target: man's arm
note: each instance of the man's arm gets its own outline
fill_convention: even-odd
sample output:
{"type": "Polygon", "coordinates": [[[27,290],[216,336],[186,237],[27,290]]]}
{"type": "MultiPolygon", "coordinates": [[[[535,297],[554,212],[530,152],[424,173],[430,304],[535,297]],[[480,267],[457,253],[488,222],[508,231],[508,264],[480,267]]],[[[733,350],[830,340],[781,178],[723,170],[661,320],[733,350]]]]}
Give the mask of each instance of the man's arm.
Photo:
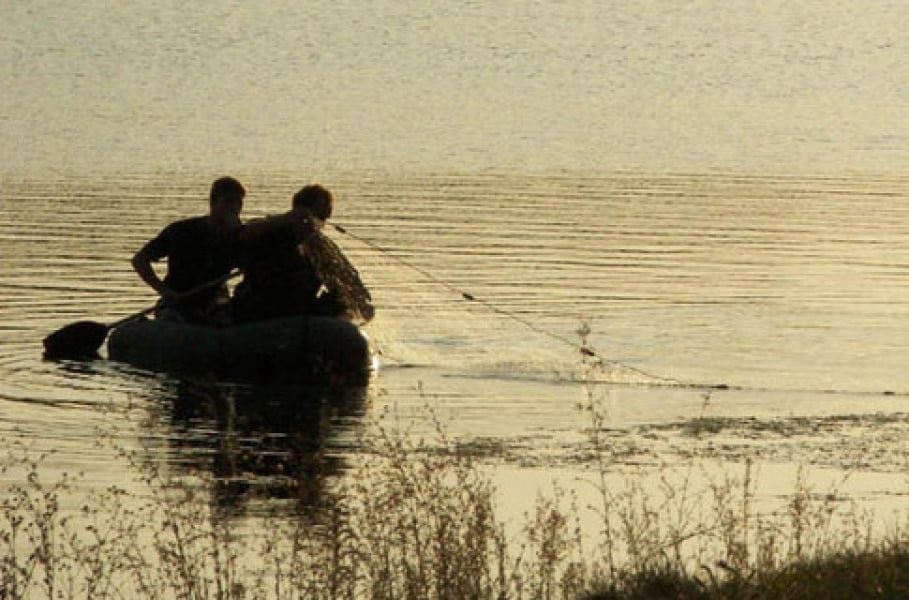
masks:
{"type": "Polygon", "coordinates": [[[169,303],[174,301],[178,298],[178,294],[168,286],[164,282],[157,274],[152,265],[152,258],[146,246],[139,250],[134,256],[132,260],[132,266],[141,279],[161,296],[162,300],[169,303]]]}
{"type": "Polygon", "coordinates": [[[247,242],[267,236],[287,226],[293,227],[298,239],[302,239],[315,231],[311,214],[307,208],[298,207],[284,213],[246,222],[239,235],[240,242],[247,242]]]}

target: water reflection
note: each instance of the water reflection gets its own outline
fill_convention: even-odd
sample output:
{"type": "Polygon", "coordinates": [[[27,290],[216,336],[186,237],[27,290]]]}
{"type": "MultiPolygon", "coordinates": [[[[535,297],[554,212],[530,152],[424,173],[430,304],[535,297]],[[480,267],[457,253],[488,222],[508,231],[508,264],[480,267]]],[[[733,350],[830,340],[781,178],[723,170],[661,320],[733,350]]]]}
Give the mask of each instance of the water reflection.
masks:
{"type": "Polygon", "coordinates": [[[227,386],[196,381],[181,381],[176,384],[168,412],[173,457],[172,464],[176,470],[210,472],[213,476],[212,503],[226,514],[236,515],[248,512],[250,505],[266,500],[288,501],[288,510],[305,510],[323,503],[329,479],[340,474],[345,467],[345,460],[341,454],[342,441],[356,436],[365,410],[367,388],[227,386]]]}

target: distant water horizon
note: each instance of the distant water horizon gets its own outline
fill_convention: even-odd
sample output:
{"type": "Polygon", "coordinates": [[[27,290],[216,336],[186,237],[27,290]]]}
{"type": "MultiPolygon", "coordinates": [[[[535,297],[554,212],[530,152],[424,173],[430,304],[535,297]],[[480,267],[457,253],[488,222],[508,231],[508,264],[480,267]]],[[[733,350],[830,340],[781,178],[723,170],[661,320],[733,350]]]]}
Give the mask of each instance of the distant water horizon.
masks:
{"type": "Polygon", "coordinates": [[[400,173],[640,172],[847,173],[900,174],[909,162],[909,93],[898,76],[909,57],[903,33],[909,25],[909,9],[899,2],[826,1],[745,3],[707,0],[679,5],[663,2],[508,2],[452,8],[408,2],[362,4],[273,0],[251,4],[232,2],[204,6],[118,5],[92,0],[74,5],[5,4],[0,9],[0,131],[0,173],[7,175],[256,172],[296,171],[313,179],[337,171],[400,173]]]}

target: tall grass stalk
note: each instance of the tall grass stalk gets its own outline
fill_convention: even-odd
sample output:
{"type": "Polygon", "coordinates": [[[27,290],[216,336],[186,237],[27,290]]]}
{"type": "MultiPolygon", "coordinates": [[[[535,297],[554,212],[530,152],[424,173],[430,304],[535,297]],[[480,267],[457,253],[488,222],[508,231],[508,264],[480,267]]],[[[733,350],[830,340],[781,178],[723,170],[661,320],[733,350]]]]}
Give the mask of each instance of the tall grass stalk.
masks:
{"type": "MultiPolygon", "coordinates": [[[[594,383],[604,379],[597,371],[607,365],[582,352],[584,398],[579,405],[589,416],[589,437],[598,503],[589,507],[597,515],[600,554],[592,563],[593,598],[708,598],[775,597],[753,595],[758,583],[788,570],[802,576],[796,565],[818,564],[841,557],[868,557],[869,563],[903,546],[907,531],[897,523],[887,540],[873,535],[875,516],[838,491],[853,474],[848,472],[832,489],[815,491],[805,468],[799,466],[793,491],[776,505],[758,500],[759,466],[755,456],[746,456],[739,464],[721,467],[699,459],[701,438],[711,427],[707,413],[711,405],[711,391],[702,396],[701,410],[690,429],[693,439],[689,459],[629,470],[615,454],[604,398],[609,388],[594,383]]],[[[583,325],[578,332],[585,348],[590,328],[583,325]]]]}
{"type": "Polygon", "coordinates": [[[285,506],[247,520],[231,515],[215,499],[214,487],[224,484],[207,473],[174,474],[142,452],[117,450],[126,470],[140,475],[123,489],[116,486],[86,494],[78,479],[65,474],[52,482],[44,481],[41,466],[44,456],[34,456],[21,444],[5,444],[9,452],[2,460],[4,481],[16,480],[0,505],[0,578],[3,598],[178,598],[182,599],[299,598],[453,599],[472,598],[557,598],[568,588],[579,594],[585,584],[582,556],[577,551],[578,525],[572,531],[561,491],[556,498],[540,497],[526,527],[527,541],[523,545],[507,538],[505,525],[496,517],[496,491],[491,481],[458,444],[444,438],[413,442],[403,431],[381,427],[348,478],[325,483],[318,504],[302,511],[288,511],[285,506]]]}
{"type": "MultiPolygon", "coordinates": [[[[869,555],[882,560],[905,549],[905,531],[898,526],[885,541],[872,535],[874,516],[845,499],[836,487],[818,493],[802,469],[789,496],[774,506],[758,498],[759,464],[753,456],[728,469],[713,468],[697,458],[702,428],[695,427],[690,459],[631,470],[616,451],[603,401],[604,388],[585,381],[581,406],[588,416],[592,499],[560,484],[538,497],[518,529],[500,517],[499,492],[462,443],[448,438],[432,411],[426,416],[437,423],[434,439],[418,439],[398,423],[378,422],[343,477],[327,476],[307,467],[303,476],[322,479],[301,489],[320,490],[306,507],[295,511],[277,502],[252,517],[235,514],[216,491],[228,483],[209,472],[173,472],[150,451],[117,449],[110,434],[100,435],[137,481],[87,492],[78,474],[48,477],[42,467],[46,459],[20,440],[6,441],[0,461],[0,479],[6,484],[0,506],[0,598],[116,598],[239,599],[292,598],[323,599],[517,599],[672,597],[750,597],[757,584],[776,590],[797,589],[795,578],[809,575],[825,558],[869,555]]],[[[705,420],[712,401],[708,393],[696,420],[705,420]]],[[[898,567],[880,568],[896,577],[898,567]]]]}

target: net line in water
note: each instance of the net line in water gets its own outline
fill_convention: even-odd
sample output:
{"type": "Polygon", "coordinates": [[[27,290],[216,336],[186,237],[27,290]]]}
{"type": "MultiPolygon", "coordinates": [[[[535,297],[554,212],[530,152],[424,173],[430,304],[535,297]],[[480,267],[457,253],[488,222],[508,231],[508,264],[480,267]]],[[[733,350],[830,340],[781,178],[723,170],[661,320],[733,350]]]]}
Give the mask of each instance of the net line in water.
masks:
{"type": "MultiPolygon", "coordinates": [[[[557,379],[644,386],[687,387],[691,385],[674,379],[659,376],[620,361],[603,357],[588,341],[590,330],[586,322],[581,325],[577,338],[568,337],[541,326],[528,318],[469,292],[436,275],[427,269],[395,254],[377,243],[351,232],[341,224],[331,223],[332,227],[338,232],[377,252],[391,260],[419,274],[428,281],[453,293],[470,306],[481,307],[486,313],[506,319],[533,333],[573,349],[578,353],[578,360],[571,362],[574,368],[552,369],[552,359],[531,358],[521,361],[497,362],[495,372],[486,371],[484,375],[514,373],[516,366],[527,368],[556,375],[557,379]]],[[[407,361],[391,360],[400,366],[407,361]]],[[[565,362],[564,355],[560,354],[561,362],[565,362]]],[[[473,314],[472,319],[478,318],[473,314]]]]}
{"type": "MultiPolygon", "coordinates": [[[[480,313],[500,317],[542,337],[554,341],[577,352],[578,360],[567,360],[561,352],[555,355],[550,351],[544,356],[532,353],[533,344],[522,344],[522,355],[505,361],[500,355],[490,363],[488,359],[475,367],[471,375],[485,377],[530,378],[541,375],[550,380],[554,377],[558,381],[575,381],[596,384],[643,387],[685,388],[704,392],[719,391],[746,391],[756,393],[777,393],[782,392],[841,395],[884,396],[909,396],[909,392],[900,392],[892,390],[866,390],[786,388],[729,384],[722,382],[685,381],[652,373],[623,361],[606,357],[588,342],[592,331],[587,322],[583,320],[574,337],[561,334],[541,326],[533,320],[460,288],[423,267],[394,253],[373,241],[351,232],[343,225],[331,223],[335,230],[402,266],[419,274],[427,281],[452,293],[465,302],[468,308],[475,307],[481,309],[470,315],[474,337],[488,335],[487,331],[496,331],[502,334],[502,325],[485,320],[480,313]]],[[[420,361],[396,360],[394,350],[384,354],[384,359],[398,366],[417,366],[420,361]]],[[[379,349],[395,346],[392,341],[379,342],[379,349]]],[[[448,340],[453,345],[459,344],[458,340],[448,340]]],[[[508,348],[509,353],[514,349],[513,345],[508,348]]]]}

